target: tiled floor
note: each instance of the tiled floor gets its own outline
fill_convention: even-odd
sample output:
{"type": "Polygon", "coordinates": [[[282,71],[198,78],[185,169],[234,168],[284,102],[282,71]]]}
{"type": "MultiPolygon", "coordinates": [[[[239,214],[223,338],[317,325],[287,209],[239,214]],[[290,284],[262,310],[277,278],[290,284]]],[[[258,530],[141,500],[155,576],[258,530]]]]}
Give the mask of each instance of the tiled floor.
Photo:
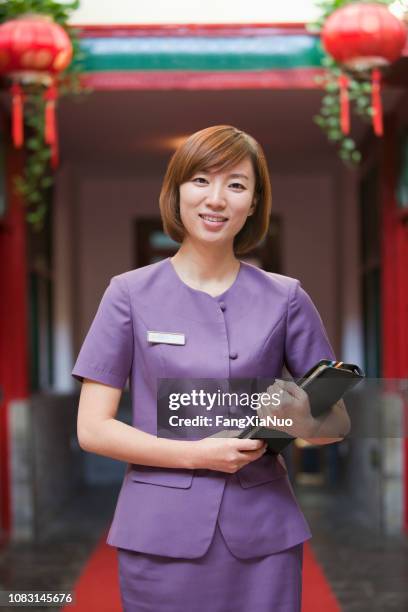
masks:
{"type": "MultiPolygon", "coordinates": [[[[100,537],[101,533],[108,525],[114,509],[119,487],[99,486],[88,490],[77,497],[76,501],[52,526],[37,542],[28,544],[14,544],[5,551],[0,553],[0,590],[57,590],[70,591],[82,568],[100,537]]],[[[58,607],[33,607],[37,611],[57,611],[58,607]]],[[[15,612],[16,607],[0,607],[1,612],[15,612]]]]}
{"type": "Polygon", "coordinates": [[[350,502],[347,495],[297,487],[297,496],[311,528],[313,536],[311,542],[314,551],[324,570],[334,592],[345,612],[408,612],[408,536],[384,536],[380,531],[366,528],[362,516],[353,516],[350,512],[350,502]]]}
{"type": "MultiPolygon", "coordinates": [[[[406,612],[408,608],[408,538],[396,537],[383,537],[380,533],[367,530],[359,520],[350,517],[348,497],[314,488],[297,487],[297,495],[313,532],[311,544],[345,612],[406,612]]],[[[20,589],[25,590],[70,590],[101,533],[109,524],[119,489],[108,487],[97,487],[79,496],[72,506],[37,543],[29,544],[15,544],[0,554],[0,590],[20,589]]],[[[11,612],[17,608],[1,606],[1,612],[11,612]]],[[[35,610],[58,610],[54,607],[41,608],[36,606],[35,610]]]]}

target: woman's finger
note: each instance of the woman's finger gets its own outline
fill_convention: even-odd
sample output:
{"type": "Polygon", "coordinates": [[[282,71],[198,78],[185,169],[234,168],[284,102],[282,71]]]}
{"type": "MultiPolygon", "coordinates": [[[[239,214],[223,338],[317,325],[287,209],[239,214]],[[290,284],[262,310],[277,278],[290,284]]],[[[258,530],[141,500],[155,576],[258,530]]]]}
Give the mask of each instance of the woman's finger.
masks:
{"type": "Polygon", "coordinates": [[[306,394],[304,390],[300,388],[297,384],[291,381],[284,381],[278,380],[278,386],[285,391],[290,395],[299,401],[303,401],[306,394]]]}
{"type": "Polygon", "coordinates": [[[255,451],[248,451],[243,453],[239,453],[241,454],[242,467],[243,466],[263,456],[267,449],[266,443],[262,448],[255,451]]]}

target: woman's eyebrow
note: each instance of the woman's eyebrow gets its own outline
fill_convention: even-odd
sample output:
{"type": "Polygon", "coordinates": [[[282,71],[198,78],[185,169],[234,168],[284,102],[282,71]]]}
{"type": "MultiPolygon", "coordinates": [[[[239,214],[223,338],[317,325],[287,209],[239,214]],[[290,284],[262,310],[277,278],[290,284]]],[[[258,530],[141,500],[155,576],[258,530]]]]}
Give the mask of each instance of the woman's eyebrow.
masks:
{"type": "Polygon", "coordinates": [[[248,180],[248,176],[244,174],[240,173],[232,173],[234,174],[230,174],[229,177],[238,178],[244,178],[248,180]]]}
{"type": "MultiPolygon", "coordinates": [[[[243,178],[247,180],[249,180],[248,176],[246,174],[240,173],[233,173],[229,175],[228,174],[228,178],[243,178]]],[[[197,174],[212,174],[212,172],[203,170],[197,170],[197,172],[195,172],[193,176],[194,176],[197,174]]]]}

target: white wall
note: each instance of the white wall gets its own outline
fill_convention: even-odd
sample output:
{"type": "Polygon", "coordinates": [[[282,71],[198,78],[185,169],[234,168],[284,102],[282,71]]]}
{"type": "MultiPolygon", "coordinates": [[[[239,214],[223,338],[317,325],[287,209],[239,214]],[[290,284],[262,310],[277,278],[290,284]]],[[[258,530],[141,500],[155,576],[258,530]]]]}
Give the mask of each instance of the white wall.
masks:
{"type": "Polygon", "coordinates": [[[153,216],[158,215],[158,196],[160,188],[158,180],[154,178],[132,177],[109,175],[93,171],[78,178],[78,197],[74,203],[76,235],[75,239],[78,263],[78,267],[75,282],[75,291],[77,298],[77,341],[80,342],[87,330],[101,296],[111,277],[134,268],[133,243],[133,224],[135,217],[140,215],[153,216]]]}
{"type": "Polygon", "coordinates": [[[363,341],[363,326],[362,317],[363,307],[361,302],[360,255],[360,214],[358,197],[359,191],[359,176],[357,171],[351,171],[342,164],[338,175],[336,192],[338,200],[338,222],[337,233],[338,237],[339,277],[339,302],[343,320],[341,342],[341,353],[343,361],[364,365],[363,341]]]}
{"type": "Polygon", "coordinates": [[[243,0],[159,0],[152,2],[135,2],[135,0],[121,0],[115,3],[109,0],[81,0],[80,8],[72,14],[71,23],[76,24],[131,24],[176,23],[260,23],[305,22],[314,20],[319,13],[313,0],[290,0],[290,2],[266,2],[262,0],[257,0],[250,2],[243,0]]]}
{"type": "Polygon", "coordinates": [[[298,278],[315,303],[324,321],[331,341],[336,345],[338,340],[338,327],[340,312],[336,298],[336,287],[338,280],[336,272],[337,256],[335,245],[336,225],[336,202],[333,186],[333,177],[329,174],[316,172],[288,172],[275,175],[272,172],[273,202],[274,211],[281,216],[283,223],[282,250],[284,274],[298,278]]]}
{"type": "Polygon", "coordinates": [[[54,192],[53,227],[53,270],[54,276],[53,299],[53,320],[54,390],[60,392],[69,392],[72,388],[72,381],[68,375],[74,357],[73,338],[72,332],[73,328],[75,300],[73,293],[73,276],[77,268],[76,251],[73,247],[73,241],[74,233],[72,225],[74,219],[72,208],[72,204],[76,199],[72,165],[65,162],[59,169],[56,176],[56,183],[54,192]]]}

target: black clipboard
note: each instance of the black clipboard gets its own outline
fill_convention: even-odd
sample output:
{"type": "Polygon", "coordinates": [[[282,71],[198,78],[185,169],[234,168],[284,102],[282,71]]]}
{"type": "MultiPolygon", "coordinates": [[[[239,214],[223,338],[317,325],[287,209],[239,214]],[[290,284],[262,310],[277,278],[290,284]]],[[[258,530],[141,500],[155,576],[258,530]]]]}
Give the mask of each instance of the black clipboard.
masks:
{"type": "MultiPolygon", "coordinates": [[[[298,386],[305,390],[308,395],[313,417],[318,417],[328,410],[348,392],[353,388],[366,376],[359,366],[338,361],[324,360],[318,362],[299,379],[295,381],[298,386]],[[327,380],[327,384],[321,382],[327,380]]],[[[242,438],[265,439],[268,447],[267,454],[278,454],[296,438],[284,432],[263,427],[256,427],[250,426],[241,431],[237,437],[242,438]]]]}

